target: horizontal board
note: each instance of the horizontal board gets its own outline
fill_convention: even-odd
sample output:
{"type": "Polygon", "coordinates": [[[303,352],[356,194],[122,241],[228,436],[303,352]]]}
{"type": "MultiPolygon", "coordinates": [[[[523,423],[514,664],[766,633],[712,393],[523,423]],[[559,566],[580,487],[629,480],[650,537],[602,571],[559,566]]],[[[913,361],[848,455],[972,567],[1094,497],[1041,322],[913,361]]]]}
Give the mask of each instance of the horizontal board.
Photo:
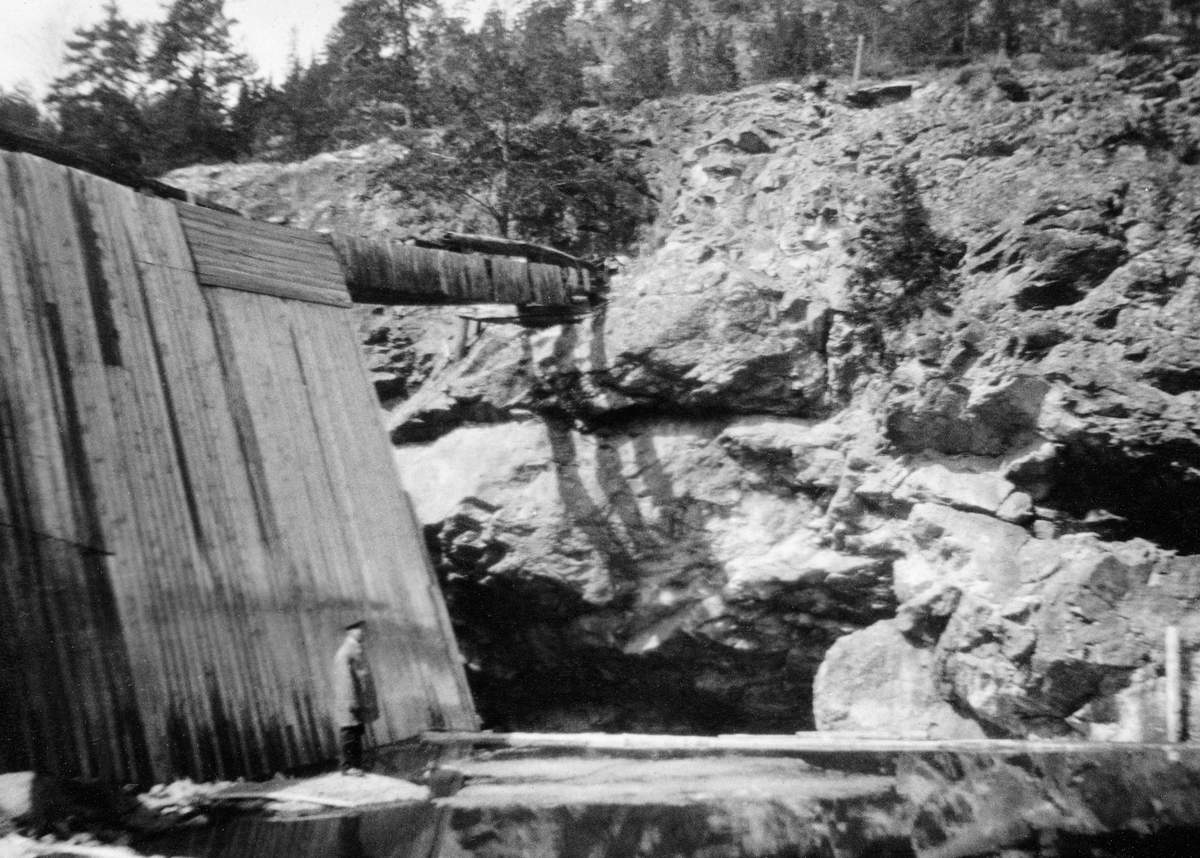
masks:
{"type": "Polygon", "coordinates": [[[340,295],[329,290],[286,281],[282,279],[250,273],[244,270],[222,267],[212,264],[208,264],[198,271],[199,280],[203,286],[228,288],[276,297],[343,307],[350,307],[351,303],[349,296],[344,293],[340,295]]]}
{"type": "Polygon", "coordinates": [[[241,230],[268,238],[299,241],[319,245],[329,245],[329,239],[326,235],[308,230],[268,223],[228,214],[203,207],[184,203],[175,203],[181,221],[185,224],[197,222],[223,227],[237,226],[241,230]]]}
{"type": "Polygon", "coordinates": [[[337,257],[328,238],[314,233],[249,220],[177,202],[176,209],[190,248],[199,281],[204,286],[228,288],[302,301],[345,307],[351,304],[337,257]]]}
{"type": "Polygon", "coordinates": [[[221,252],[287,263],[294,268],[299,265],[304,265],[307,277],[340,284],[343,276],[337,262],[326,246],[246,236],[234,233],[226,228],[194,223],[187,226],[188,236],[195,236],[195,243],[202,248],[212,248],[221,252]]]}

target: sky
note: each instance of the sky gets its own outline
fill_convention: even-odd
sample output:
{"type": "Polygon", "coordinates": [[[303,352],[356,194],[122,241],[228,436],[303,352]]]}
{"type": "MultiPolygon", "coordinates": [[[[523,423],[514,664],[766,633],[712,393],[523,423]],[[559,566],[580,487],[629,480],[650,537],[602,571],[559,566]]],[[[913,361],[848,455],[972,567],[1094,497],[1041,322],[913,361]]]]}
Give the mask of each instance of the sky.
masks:
{"type": "MultiPolygon", "coordinates": [[[[21,83],[29,85],[37,96],[43,96],[51,80],[61,72],[60,62],[68,39],[76,29],[94,24],[102,18],[103,0],[0,0],[0,87],[11,90],[21,83]]],[[[282,79],[294,36],[299,55],[304,62],[320,51],[326,36],[339,17],[344,0],[226,0],[226,14],[238,21],[233,30],[235,41],[254,59],[262,74],[278,81],[282,79]]],[[[161,20],[166,0],[117,0],[117,5],[124,16],[132,21],[161,20]]]]}

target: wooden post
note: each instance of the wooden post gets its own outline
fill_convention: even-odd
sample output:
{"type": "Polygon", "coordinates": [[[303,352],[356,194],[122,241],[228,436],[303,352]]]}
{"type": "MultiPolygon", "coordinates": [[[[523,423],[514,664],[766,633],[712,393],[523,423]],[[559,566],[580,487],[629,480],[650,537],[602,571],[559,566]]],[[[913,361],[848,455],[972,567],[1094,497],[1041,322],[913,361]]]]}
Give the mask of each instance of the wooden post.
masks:
{"type": "Polygon", "coordinates": [[[856,89],[858,86],[861,70],[865,39],[864,35],[860,34],[857,38],[857,44],[855,61],[853,75],[852,88],[856,89]]]}
{"type": "Polygon", "coordinates": [[[470,320],[464,317],[460,317],[458,330],[455,341],[455,350],[454,348],[455,359],[460,360],[465,357],[469,349],[470,320]]]}
{"type": "Polygon", "coordinates": [[[1180,742],[1182,738],[1182,677],[1179,628],[1175,626],[1167,626],[1165,633],[1165,679],[1166,683],[1165,706],[1166,741],[1170,743],[1180,742]]]}

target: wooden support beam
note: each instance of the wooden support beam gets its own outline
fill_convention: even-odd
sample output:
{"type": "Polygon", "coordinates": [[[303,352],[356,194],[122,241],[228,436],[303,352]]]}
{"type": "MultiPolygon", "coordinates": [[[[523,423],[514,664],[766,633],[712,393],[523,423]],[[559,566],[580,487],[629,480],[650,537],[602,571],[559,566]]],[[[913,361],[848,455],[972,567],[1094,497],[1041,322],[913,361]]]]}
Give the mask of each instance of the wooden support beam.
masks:
{"type": "MultiPolygon", "coordinates": [[[[508,733],[435,731],[422,734],[422,742],[435,745],[474,745],[490,747],[662,752],[807,754],[822,753],[867,753],[890,754],[916,753],[1027,754],[1082,754],[1163,751],[1176,754],[1181,750],[1178,746],[1158,743],[1017,740],[915,739],[856,733],[842,734],[835,732],[788,735],[746,735],[694,736],[596,733],[574,734],[508,733]]],[[[1194,750],[1200,756],[1200,745],[1194,750]]]]}
{"type": "Polygon", "coordinates": [[[501,256],[515,256],[524,258],[529,261],[569,268],[589,267],[585,261],[562,251],[527,242],[493,236],[459,233],[446,233],[439,244],[448,249],[465,252],[475,252],[501,256]]]}
{"type": "Polygon", "coordinates": [[[1181,652],[1179,628],[1175,626],[1168,626],[1165,631],[1165,722],[1166,742],[1177,743],[1182,740],[1182,723],[1183,714],[1181,652]]]}
{"type": "Polygon", "coordinates": [[[856,53],[854,65],[852,84],[852,88],[857,88],[859,83],[863,56],[865,39],[864,35],[860,34],[857,38],[856,53]]]}

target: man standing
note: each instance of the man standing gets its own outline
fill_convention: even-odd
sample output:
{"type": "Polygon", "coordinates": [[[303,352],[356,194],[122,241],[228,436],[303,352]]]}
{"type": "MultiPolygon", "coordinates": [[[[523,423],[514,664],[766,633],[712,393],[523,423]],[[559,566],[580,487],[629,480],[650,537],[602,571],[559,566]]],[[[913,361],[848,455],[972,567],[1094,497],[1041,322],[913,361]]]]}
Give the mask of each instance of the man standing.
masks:
{"type": "Polygon", "coordinates": [[[357,621],[346,626],[347,635],[335,657],[333,669],[334,717],[340,731],[340,766],[344,774],[362,775],[363,740],[366,725],[377,719],[379,714],[375,688],[364,650],[365,621],[357,621]]]}

